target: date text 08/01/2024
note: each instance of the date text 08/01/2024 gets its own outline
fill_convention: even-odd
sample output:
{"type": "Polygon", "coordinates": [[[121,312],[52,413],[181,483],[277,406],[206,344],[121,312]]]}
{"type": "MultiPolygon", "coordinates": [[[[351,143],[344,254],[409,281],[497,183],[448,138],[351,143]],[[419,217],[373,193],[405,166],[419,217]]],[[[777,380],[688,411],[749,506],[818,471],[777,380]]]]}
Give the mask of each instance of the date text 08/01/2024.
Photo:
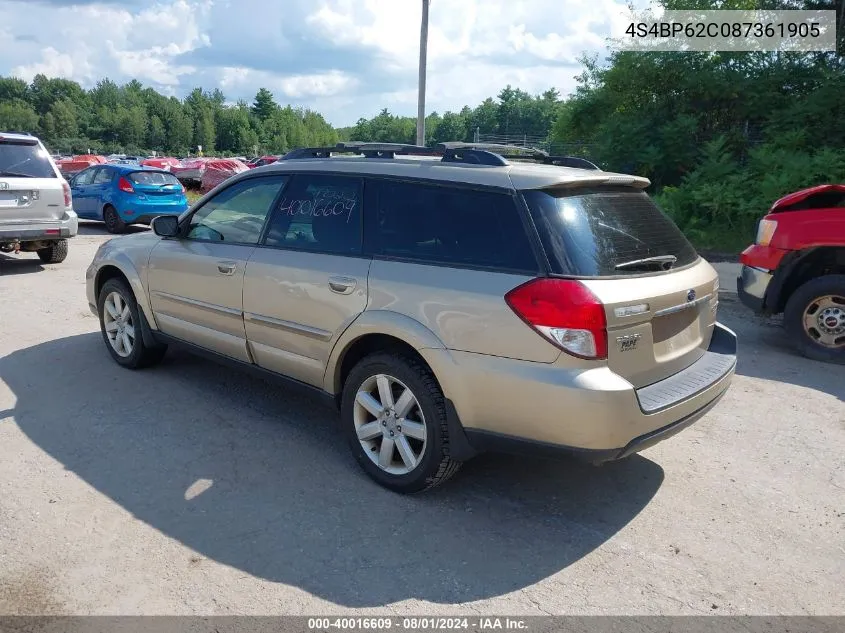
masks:
{"type": "Polygon", "coordinates": [[[739,22],[705,23],[655,22],[631,22],[626,29],[625,34],[633,38],[723,38],[738,37],[771,38],[776,37],[785,38],[789,37],[816,38],[822,35],[821,25],[815,22],[785,23],[739,22]]]}
{"type": "Polygon", "coordinates": [[[456,630],[526,630],[527,626],[525,620],[519,618],[501,617],[481,617],[477,618],[451,617],[342,617],[331,618],[308,618],[308,631],[317,631],[346,630],[357,631],[367,630],[374,631],[398,630],[417,631],[456,630]]]}

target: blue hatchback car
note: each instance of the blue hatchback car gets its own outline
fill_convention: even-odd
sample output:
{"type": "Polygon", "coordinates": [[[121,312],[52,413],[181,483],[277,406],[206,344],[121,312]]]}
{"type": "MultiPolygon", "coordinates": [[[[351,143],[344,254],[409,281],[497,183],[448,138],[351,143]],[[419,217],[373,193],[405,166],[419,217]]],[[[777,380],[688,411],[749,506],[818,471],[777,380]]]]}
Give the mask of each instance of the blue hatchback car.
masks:
{"type": "Polygon", "coordinates": [[[164,215],[180,215],[189,207],[184,188],[172,174],[163,170],[135,165],[124,165],[104,164],[90,167],[76,174],[70,181],[72,192],[73,209],[81,219],[103,220],[109,233],[121,233],[130,224],[149,224],[154,217],[164,215]]]}

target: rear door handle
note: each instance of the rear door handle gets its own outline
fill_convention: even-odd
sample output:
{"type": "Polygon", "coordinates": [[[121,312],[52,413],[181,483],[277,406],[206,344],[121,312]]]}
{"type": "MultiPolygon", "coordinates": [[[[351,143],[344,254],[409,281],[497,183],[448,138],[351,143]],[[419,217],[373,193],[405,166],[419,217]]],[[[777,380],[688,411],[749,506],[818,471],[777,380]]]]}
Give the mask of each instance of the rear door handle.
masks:
{"type": "Polygon", "coordinates": [[[347,295],[353,292],[357,285],[357,281],[355,278],[340,276],[329,276],[328,284],[331,291],[340,294],[347,295]]]}
{"type": "Polygon", "coordinates": [[[217,262],[217,268],[219,273],[228,276],[234,274],[237,267],[237,263],[233,262],[217,262]]]}

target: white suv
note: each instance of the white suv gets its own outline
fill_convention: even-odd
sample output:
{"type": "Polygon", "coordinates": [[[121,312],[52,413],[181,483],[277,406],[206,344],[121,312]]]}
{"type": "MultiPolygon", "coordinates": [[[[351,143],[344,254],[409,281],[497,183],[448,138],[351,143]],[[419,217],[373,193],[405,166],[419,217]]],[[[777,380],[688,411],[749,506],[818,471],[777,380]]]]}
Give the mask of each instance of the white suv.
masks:
{"type": "Polygon", "coordinates": [[[78,230],[78,219],[72,208],[72,200],[70,187],[61,174],[40,140],[28,134],[0,132],[0,252],[36,252],[44,263],[60,263],[66,258],[68,249],[67,239],[76,235],[78,230]]]}

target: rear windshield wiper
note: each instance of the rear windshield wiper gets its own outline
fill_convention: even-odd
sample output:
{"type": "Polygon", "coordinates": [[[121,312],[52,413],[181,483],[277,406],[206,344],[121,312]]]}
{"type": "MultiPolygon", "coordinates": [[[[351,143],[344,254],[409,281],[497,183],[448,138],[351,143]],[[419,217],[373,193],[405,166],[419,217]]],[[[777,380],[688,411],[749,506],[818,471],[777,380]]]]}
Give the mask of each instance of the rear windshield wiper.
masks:
{"type": "Polygon", "coordinates": [[[615,269],[619,270],[624,269],[650,267],[654,265],[659,265],[660,269],[665,270],[669,270],[677,261],[677,257],[673,255],[660,255],[651,257],[620,263],[615,266],[615,269]]]}
{"type": "Polygon", "coordinates": [[[26,174],[17,172],[9,171],[0,171],[0,177],[10,177],[31,178],[35,177],[30,174],[26,174]]]}

